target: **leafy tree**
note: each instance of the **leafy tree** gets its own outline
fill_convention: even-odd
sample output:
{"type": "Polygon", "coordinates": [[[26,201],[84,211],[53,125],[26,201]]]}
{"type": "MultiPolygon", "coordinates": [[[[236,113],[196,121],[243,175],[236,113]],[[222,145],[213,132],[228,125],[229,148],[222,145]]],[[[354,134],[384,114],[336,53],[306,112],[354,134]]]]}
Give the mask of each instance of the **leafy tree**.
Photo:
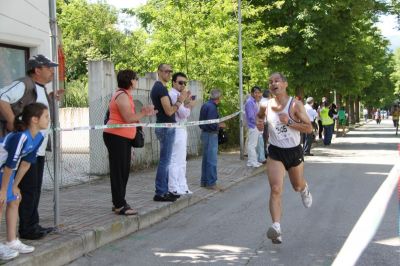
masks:
{"type": "Polygon", "coordinates": [[[85,0],[71,0],[66,2],[57,0],[58,14],[58,23],[62,30],[63,42],[63,46],[66,57],[67,80],[72,80],[81,78],[87,74],[87,60],[98,60],[112,58],[113,44],[117,44],[122,34],[116,29],[117,18],[118,18],[116,9],[102,2],[90,4],[85,0]]]}
{"type": "Polygon", "coordinates": [[[352,1],[348,0],[334,1],[318,1],[314,0],[292,1],[255,1],[251,3],[256,6],[266,6],[265,10],[259,18],[264,23],[266,32],[273,37],[265,39],[263,46],[273,48],[268,60],[269,67],[275,71],[282,71],[288,75],[290,83],[297,96],[311,95],[316,97],[329,96],[330,92],[335,91],[345,98],[358,96],[363,88],[369,87],[379,66],[375,65],[382,58],[387,57],[387,44],[374,25],[377,20],[377,14],[387,11],[387,6],[383,2],[370,0],[366,1],[352,1]],[[375,51],[380,51],[376,55],[375,51]]]}
{"type": "Polygon", "coordinates": [[[393,0],[391,1],[392,7],[392,13],[397,16],[398,24],[399,24],[398,27],[400,30],[400,0],[393,0]]]}
{"type": "Polygon", "coordinates": [[[394,92],[398,99],[400,98],[400,48],[397,48],[394,53],[393,57],[394,67],[393,65],[394,70],[392,74],[391,73],[391,78],[394,85],[394,92]]]}

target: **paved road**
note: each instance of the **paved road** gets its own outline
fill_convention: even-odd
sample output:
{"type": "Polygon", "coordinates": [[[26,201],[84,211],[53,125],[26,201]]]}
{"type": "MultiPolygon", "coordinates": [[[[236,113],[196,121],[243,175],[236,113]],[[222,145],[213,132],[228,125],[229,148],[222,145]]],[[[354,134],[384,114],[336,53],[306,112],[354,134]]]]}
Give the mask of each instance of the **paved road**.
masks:
{"type": "MultiPolygon", "coordinates": [[[[75,261],[70,265],[161,265],[190,264],[198,263],[202,265],[330,265],[366,206],[392,168],[398,157],[397,146],[399,138],[395,137],[389,120],[385,120],[378,126],[371,123],[350,133],[346,137],[336,139],[334,144],[329,148],[319,147],[313,150],[316,156],[306,158],[305,172],[314,198],[314,205],[309,209],[305,209],[302,205],[299,194],[293,192],[286,178],[283,206],[284,212],[282,221],[283,245],[274,245],[264,236],[270,222],[267,207],[269,189],[265,174],[247,180],[225,192],[220,193],[206,201],[182,211],[169,219],[150,228],[108,245],[75,261]]],[[[383,220],[374,238],[356,265],[398,265],[400,260],[400,246],[398,222],[398,200],[394,192],[383,220]]]]}

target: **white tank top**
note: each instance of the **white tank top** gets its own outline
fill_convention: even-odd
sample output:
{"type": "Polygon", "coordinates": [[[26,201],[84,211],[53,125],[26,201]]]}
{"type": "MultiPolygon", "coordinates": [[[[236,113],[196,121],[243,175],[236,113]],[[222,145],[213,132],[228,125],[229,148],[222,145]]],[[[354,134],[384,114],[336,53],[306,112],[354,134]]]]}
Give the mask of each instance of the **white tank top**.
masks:
{"type": "Polygon", "coordinates": [[[289,110],[292,105],[293,98],[290,97],[284,109],[278,113],[273,111],[271,107],[271,101],[275,99],[270,99],[268,105],[267,119],[268,125],[269,139],[269,143],[275,146],[282,148],[291,148],[300,145],[300,132],[289,127],[285,124],[281,123],[279,119],[279,113],[286,113],[290,116],[289,110]]]}

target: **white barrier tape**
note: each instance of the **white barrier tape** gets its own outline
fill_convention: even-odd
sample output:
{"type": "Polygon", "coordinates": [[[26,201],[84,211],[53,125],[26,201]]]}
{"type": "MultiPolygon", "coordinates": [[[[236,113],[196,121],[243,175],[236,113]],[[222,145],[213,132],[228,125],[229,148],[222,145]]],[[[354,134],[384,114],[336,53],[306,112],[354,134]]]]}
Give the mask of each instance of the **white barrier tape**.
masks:
{"type": "Polygon", "coordinates": [[[373,197],[355,225],[352,230],[334,261],[332,266],[348,266],[355,265],[358,259],[376,233],[386,211],[388,203],[396,187],[400,174],[400,165],[398,162],[392,169],[388,177],[387,177],[373,197]]]}
{"type": "Polygon", "coordinates": [[[66,128],[55,128],[56,131],[69,131],[90,130],[97,130],[109,128],[123,128],[136,127],[143,126],[141,127],[162,128],[177,128],[184,127],[201,125],[218,123],[223,122],[232,118],[238,115],[240,111],[232,114],[224,117],[223,118],[207,120],[199,121],[180,122],[176,123],[138,123],[124,124],[102,125],[86,126],[66,128]]]}

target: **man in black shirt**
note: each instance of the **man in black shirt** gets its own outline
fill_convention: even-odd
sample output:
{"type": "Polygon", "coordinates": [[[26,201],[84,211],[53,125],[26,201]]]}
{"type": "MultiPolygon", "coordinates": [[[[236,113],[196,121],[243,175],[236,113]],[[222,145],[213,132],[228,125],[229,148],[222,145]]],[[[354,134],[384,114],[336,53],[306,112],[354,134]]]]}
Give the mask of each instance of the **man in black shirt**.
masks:
{"type": "MultiPolygon", "coordinates": [[[[187,92],[182,92],[173,106],[166,86],[171,79],[172,69],[170,65],[166,64],[160,64],[158,68],[158,79],[153,86],[150,96],[156,110],[158,111],[157,116],[157,123],[175,123],[175,113],[185,100],[187,96],[187,92]]],[[[160,158],[157,170],[155,182],[155,195],[153,199],[155,201],[174,201],[180,196],[176,196],[168,192],[168,177],[169,175],[168,170],[172,153],[172,149],[175,137],[175,127],[170,128],[166,127],[164,128],[155,128],[155,132],[157,137],[160,142],[160,158]]]]}

